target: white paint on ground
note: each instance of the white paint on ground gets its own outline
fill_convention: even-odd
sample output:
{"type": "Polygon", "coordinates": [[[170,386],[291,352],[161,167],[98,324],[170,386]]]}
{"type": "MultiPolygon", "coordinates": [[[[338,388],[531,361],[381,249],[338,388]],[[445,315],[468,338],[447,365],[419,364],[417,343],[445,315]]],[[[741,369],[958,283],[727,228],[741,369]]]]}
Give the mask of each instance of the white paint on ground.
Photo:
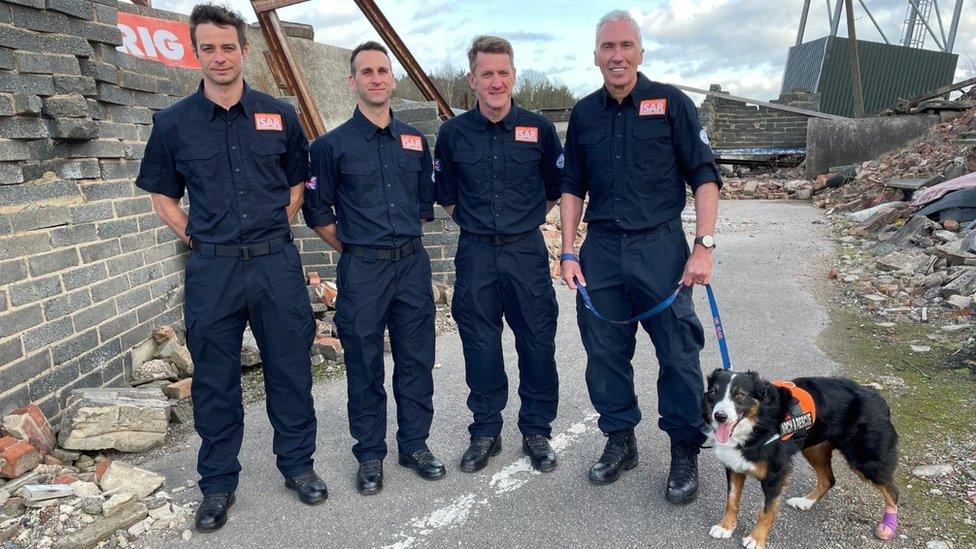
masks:
{"type": "MultiPolygon", "coordinates": [[[[489,503],[489,497],[502,495],[519,489],[540,472],[532,468],[530,459],[526,456],[508,465],[493,475],[487,484],[492,491],[487,497],[479,498],[474,492],[456,498],[446,505],[435,509],[426,515],[411,519],[405,529],[396,536],[397,540],[381,549],[406,549],[427,544],[425,538],[438,530],[460,526],[476,513],[478,508],[489,503]]],[[[555,452],[560,452],[574,443],[591,428],[599,414],[591,411],[580,421],[571,425],[564,431],[552,437],[550,443],[555,452]]]]}

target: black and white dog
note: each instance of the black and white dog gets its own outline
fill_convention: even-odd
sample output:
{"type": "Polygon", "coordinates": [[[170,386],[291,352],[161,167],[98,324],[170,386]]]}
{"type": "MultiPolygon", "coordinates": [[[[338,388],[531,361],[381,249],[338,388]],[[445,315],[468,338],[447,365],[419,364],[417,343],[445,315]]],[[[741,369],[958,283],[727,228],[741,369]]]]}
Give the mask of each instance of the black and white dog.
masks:
{"type": "Polygon", "coordinates": [[[728,484],[727,502],[722,520],[710,528],[710,536],[721,539],[730,539],[736,527],[741,493],[746,475],[757,478],[761,484],[765,500],[756,524],[749,535],[742,539],[742,545],[749,549],[764,548],[784,490],[792,474],[792,455],[800,451],[817,474],[817,485],[806,496],[787,499],[787,505],[806,511],[835,484],[830,460],[834,450],[839,451],[858,476],[872,483],[884,497],[885,513],[875,532],[878,538],[887,540],[893,537],[897,528],[898,490],[894,482],[898,436],[892,424],[888,405],[878,392],[843,378],[811,377],[793,379],[794,390],[763,380],[754,372],[735,372],[717,369],[709,376],[703,406],[704,419],[714,432],[716,456],[725,465],[728,484]],[[787,420],[797,415],[797,396],[816,407],[804,432],[785,436],[781,430],[796,422],[787,420]]]}

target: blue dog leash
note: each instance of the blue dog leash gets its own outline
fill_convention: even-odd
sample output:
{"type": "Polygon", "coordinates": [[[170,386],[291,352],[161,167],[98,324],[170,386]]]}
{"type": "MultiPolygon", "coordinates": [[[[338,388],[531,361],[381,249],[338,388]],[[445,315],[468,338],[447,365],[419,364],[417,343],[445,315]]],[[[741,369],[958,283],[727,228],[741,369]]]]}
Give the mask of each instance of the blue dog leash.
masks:
{"type": "MultiPolygon", "coordinates": [[[[596,309],[585,287],[576,280],[578,292],[586,308],[599,319],[615,324],[624,325],[641,321],[659,314],[670,306],[677,297],[683,286],[680,282],[675,290],[661,302],[652,308],[630,319],[624,320],[615,320],[607,318],[596,309]]],[[[716,299],[710,283],[705,285],[724,370],[731,370],[731,363],[724,331],[716,299]]],[[[575,254],[567,252],[561,255],[561,260],[573,261],[579,263],[579,259],[575,254]]]]}

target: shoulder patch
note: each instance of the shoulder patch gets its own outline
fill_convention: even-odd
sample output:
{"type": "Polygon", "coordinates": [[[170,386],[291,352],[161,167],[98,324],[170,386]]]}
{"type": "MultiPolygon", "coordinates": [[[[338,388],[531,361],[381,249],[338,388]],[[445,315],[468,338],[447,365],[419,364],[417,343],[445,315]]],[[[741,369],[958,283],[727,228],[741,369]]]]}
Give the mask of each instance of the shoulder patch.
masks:
{"type": "Polygon", "coordinates": [[[661,98],[659,99],[649,99],[641,101],[639,107],[639,116],[661,116],[666,114],[667,98],[661,98]]]}
{"type": "Polygon", "coordinates": [[[256,130],[263,131],[284,131],[282,116],[277,113],[255,113],[254,116],[256,130]]]}
{"type": "Polygon", "coordinates": [[[401,134],[401,145],[403,149],[408,150],[419,151],[423,151],[422,137],[415,135],[401,134]]]}
{"type": "Polygon", "coordinates": [[[530,126],[515,126],[515,141],[533,143],[538,143],[539,137],[539,128],[530,126]]]}
{"type": "Polygon", "coordinates": [[[565,162],[564,153],[561,153],[556,160],[556,167],[559,169],[563,169],[564,167],[565,162]]]}
{"type": "Polygon", "coordinates": [[[710,145],[710,141],[706,131],[707,130],[703,129],[700,132],[699,136],[701,140],[706,146],[710,145]]]}
{"type": "Polygon", "coordinates": [[[312,176],[309,180],[305,182],[305,188],[311,190],[315,190],[317,187],[317,176],[312,176]]]}

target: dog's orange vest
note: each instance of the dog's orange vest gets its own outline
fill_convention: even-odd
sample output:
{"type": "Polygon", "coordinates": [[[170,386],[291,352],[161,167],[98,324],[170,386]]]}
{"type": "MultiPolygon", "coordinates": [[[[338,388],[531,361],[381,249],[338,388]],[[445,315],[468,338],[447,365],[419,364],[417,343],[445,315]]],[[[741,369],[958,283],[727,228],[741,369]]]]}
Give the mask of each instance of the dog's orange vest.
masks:
{"type": "Polygon", "coordinates": [[[780,426],[781,440],[788,441],[799,431],[809,430],[813,425],[816,419],[816,407],[813,399],[809,392],[797,386],[792,381],[782,380],[775,380],[770,383],[776,386],[788,389],[793,397],[789,411],[780,426]]]}

